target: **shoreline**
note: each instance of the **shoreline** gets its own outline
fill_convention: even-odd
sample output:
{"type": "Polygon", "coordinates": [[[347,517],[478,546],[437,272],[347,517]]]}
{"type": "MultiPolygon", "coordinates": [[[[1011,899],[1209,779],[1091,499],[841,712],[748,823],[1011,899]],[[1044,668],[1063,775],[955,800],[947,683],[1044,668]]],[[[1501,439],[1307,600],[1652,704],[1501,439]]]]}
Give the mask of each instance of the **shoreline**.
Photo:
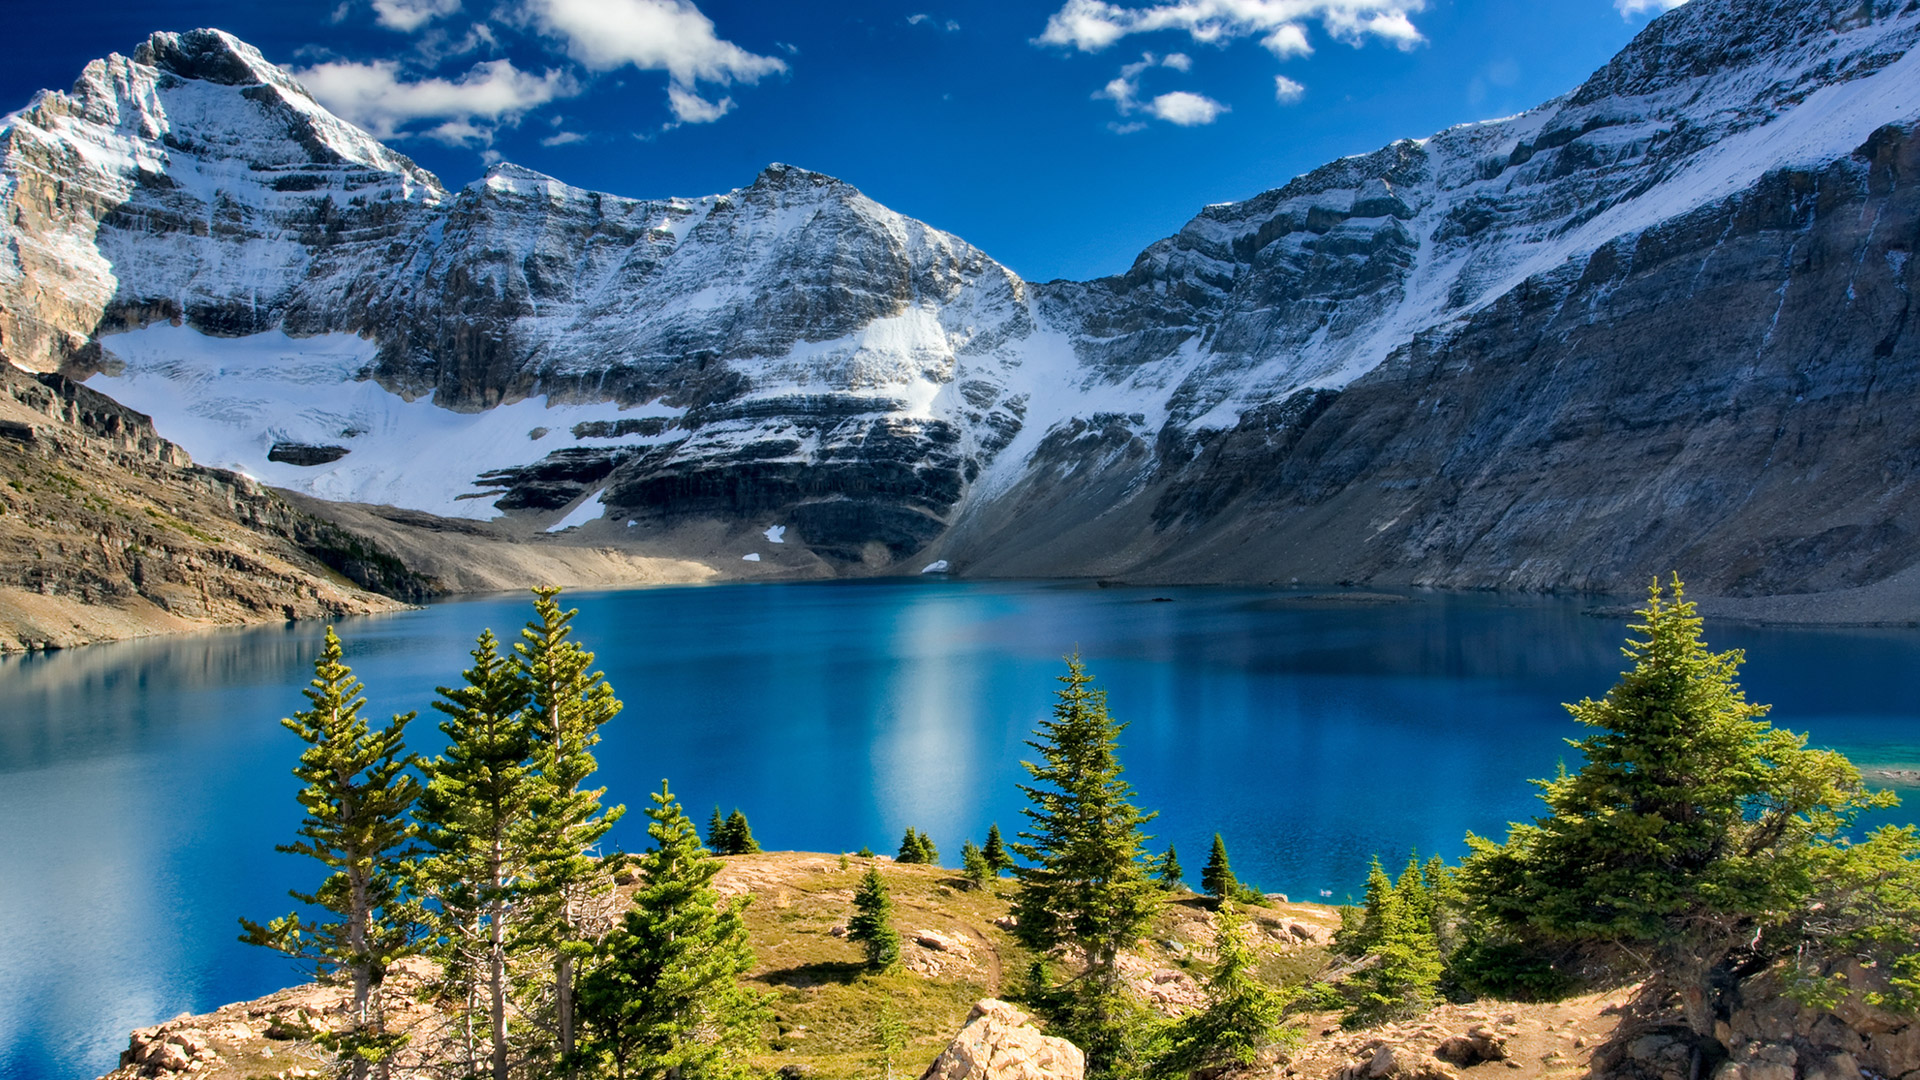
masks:
{"type": "MultiPolygon", "coordinates": [[[[455,560],[472,559],[458,575],[461,585],[420,604],[380,597],[367,610],[289,619],[265,612],[254,618],[212,620],[183,617],[149,603],[92,604],[0,586],[0,657],[67,651],[84,646],[356,615],[397,614],[438,603],[523,591],[537,584],[556,584],[574,591],[701,585],[849,581],[922,580],[911,572],[822,574],[817,566],[790,569],[749,564],[753,571],[741,573],[720,569],[710,550],[677,557],[652,544],[636,549],[597,544],[511,538],[476,527],[474,536],[452,538],[436,533],[433,567],[444,572],[455,560]]],[[[939,580],[984,584],[1041,581],[1099,589],[1223,588],[1271,591],[1276,607],[1343,609],[1394,607],[1419,603],[1423,595],[1483,595],[1523,600],[1585,602],[1582,614],[1597,618],[1630,618],[1641,601],[1616,594],[1394,585],[1257,581],[1172,582],[1099,576],[1046,578],[969,576],[956,572],[939,580]]],[[[1709,623],[1803,630],[1920,629],[1920,567],[1873,585],[1829,592],[1755,597],[1689,595],[1709,623]]]]}

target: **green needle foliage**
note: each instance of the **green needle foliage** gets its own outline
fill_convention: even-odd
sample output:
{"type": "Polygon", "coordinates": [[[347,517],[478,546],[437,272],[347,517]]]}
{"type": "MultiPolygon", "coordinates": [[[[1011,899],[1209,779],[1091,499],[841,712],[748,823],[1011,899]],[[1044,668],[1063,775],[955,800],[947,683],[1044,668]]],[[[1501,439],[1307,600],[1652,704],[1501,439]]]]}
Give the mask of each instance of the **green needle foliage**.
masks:
{"type": "Polygon", "coordinates": [[[563,1056],[574,1050],[573,981],[576,964],[592,954],[594,931],[586,924],[587,914],[600,908],[612,889],[615,866],[589,854],[625,810],[624,806],[601,807],[603,789],[582,788],[598,767],[591,750],[600,740],[599,729],[623,708],[601,672],[592,669],[595,656],[572,639],[571,623],[578,609],[560,610],[557,587],[534,588],[535,618],[526,625],[514,650],[529,693],[535,764],[539,777],[530,845],[538,896],[548,905],[548,914],[539,921],[553,953],[555,1026],[563,1056]]]}
{"type": "Polygon", "coordinates": [[[444,990],[460,1014],[467,1070],[506,1080],[516,1060],[511,1035],[514,960],[528,949],[534,915],[527,841],[531,832],[537,781],[532,761],[533,737],[524,711],[530,694],[516,667],[500,654],[497,640],[489,630],[480,635],[462,686],[440,689],[434,707],[448,717],[439,726],[449,740],[445,754],[420,765],[427,782],[415,818],[427,849],[413,870],[420,894],[434,903],[428,952],[442,964],[444,990]]]}
{"type": "Polygon", "coordinates": [[[1156,875],[1163,887],[1169,892],[1178,892],[1185,888],[1183,880],[1184,872],[1178,858],[1175,846],[1170,844],[1159,860],[1156,869],[1156,875]]]}
{"type": "Polygon", "coordinates": [[[1014,869],[1015,864],[1011,855],[1006,849],[997,822],[990,825],[982,851],[993,873],[997,876],[1004,872],[1014,869]]]}
{"type": "Polygon", "coordinates": [[[896,856],[896,862],[904,864],[915,864],[938,865],[938,850],[928,837],[909,825],[906,830],[896,856]]]}
{"type": "Polygon", "coordinates": [[[605,942],[600,962],[588,968],[580,983],[579,1005],[584,1032],[575,1060],[610,1070],[620,1080],[721,1080],[748,1075],[746,1057],[759,1042],[767,1015],[764,1003],[737,981],[754,965],[741,912],[746,900],[723,903],[711,883],[722,865],[704,849],[691,820],[686,817],[664,782],[647,812],[652,849],[638,858],[639,880],[631,908],[605,942]]]}
{"type": "Polygon", "coordinates": [[[969,839],[963,842],[962,863],[963,875],[973,889],[984,889],[993,876],[993,872],[984,855],[983,850],[969,839]]]}
{"type": "Polygon", "coordinates": [[[893,968],[899,961],[900,937],[892,925],[892,903],[887,889],[876,867],[870,866],[863,876],[854,896],[855,913],[848,923],[848,938],[864,945],[869,968],[882,971],[893,968]]]}
{"type": "Polygon", "coordinates": [[[1217,901],[1235,897],[1239,891],[1239,884],[1230,867],[1227,851],[1221,835],[1216,833],[1213,840],[1209,858],[1202,872],[1203,891],[1217,901]]]}
{"type": "Polygon", "coordinates": [[[1022,762],[1035,783],[1021,788],[1032,804],[1023,810],[1033,826],[1012,848],[1032,865],[1015,870],[1021,886],[1016,902],[1019,935],[1028,946],[1042,950],[1064,943],[1080,949],[1097,981],[1111,981],[1117,953],[1137,941],[1159,909],[1162,892],[1148,876],[1141,827],[1155,815],[1143,813],[1131,804],[1132,791],[1117,757],[1117,737],[1124,728],[1108,714],[1105,691],[1096,690],[1078,655],[1069,657],[1051,720],[1041,721],[1037,739],[1027,741],[1041,756],[1040,764],[1022,762]]]}
{"type": "Polygon", "coordinates": [[[403,747],[404,730],[415,714],[395,715],[388,725],[375,730],[360,716],[364,687],[342,661],[342,644],[330,626],[306,696],[311,705],[281,723],[308,744],[293,772],[306,785],[296,796],[305,812],[296,843],[276,846],[280,852],[310,856],[325,867],[328,873],[314,893],[292,892],[294,899],[328,913],[322,919],[304,919],[297,911],[263,925],[241,918],[244,942],[273,948],[310,964],[318,979],[351,987],[352,1027],[332,1042],[355,1080],[380,1071],[405,1039],[386,1033],[380,992],[391,963],[414,950],[417,910],[404,888],[403,863],[411,855],[408,816],[421,789],[406,771],[413,761],[403,747]]]}
{"type": "Polygon", "coordinates": [[[1766,723],[1767,707],[1747,701],[1736,680],[1742,653],[1711,653],[1701,639],[1701,623],[1676,576],[1669,599],[1656,581],[1623,652],[1633,665],[1602,700],[1586,699],[1567,708],[1592,733],[1572,743],[1586,759],[1579,771],[1536,783],[1549,812],[1531,823],[1514,825],[1504,845],[1469,836],[1473,852],[1461,869],[1461,882],[1478,914],[1511,931],[1561,942],[1621,949],[1647,960],[1653,972],[1645,991],[1655,1004],[1676,997],[1700,1045],[1710,1047],[1720,991],[1744,956],[1801,917],[1818,880],[1859,812],[1890,801],[1863,788],[1856,769],[1841,754],[1806,749],[1804,738],[1766,723]]]}
{"type": "Polygon", "coordinates": [[[1432,904],[1414,861],[1397,884],[1388,886],[1376,905],[1374,896],[1369,896],[1370,953],[1379,957],[1375,964],[1356,973],[1349,981],[1355,998],[1344,1020],[1351,1027],[1414,1016],[1433,1006],[1444,969],[1431,920],[1432,904]]]}
{"type": "Polygon", "coordinates": [[[1089,1076],[1131,1075],[1159,1054],[1153,1047],[1160,1025],[1121,991],[1116,959],[1140,938],[1162,905],[1165,890],[1150,875],[1141,827],[1154,816],[1137,810],[1117,757],[1117,738],[1123,728],[1108,712],[1104,691],[1096,690],[1078,655],[1069,657],[1053,712],[1028,744],[1040,754],[1041,763],[1022,762],[1035,783],[1021,786],[1031,805],[1022,810],[1032,826],[1012,848],[1029,864],[1015,869],[1020,886],[1014,905],[1019,939],[1036,951],[1069,945],[1084,959],[1084,970],[1068,996],[1052,995],[1052,1021],[1088,1054],[1089,1076]]]}
{"type": "Polygon", "coordinates": [[[1246,921],[1230,896],[1221,900],[1216,918],[1215,961],[1206,981],[1206,1006],[1178,1020],[1170,1034],[1170,1051],[1156,1063],[1153,1074],[1164,1077],[1185,1077],[1203,1069],[1214,1073],[1225,1066],[1251,1064],[1260,1050],[1280,1039],[1280,1022],[1289,996],[1256,978],[1258,958],[1249,942],[1246,921]]]}
{"type": "Polygon", "coordinates": [[[754,837],[747,817],[737,807],[721,822],[717,806],[709,828],[709,847],[717,854],[730,856],[757,853],[762,849],[754,837]]]}

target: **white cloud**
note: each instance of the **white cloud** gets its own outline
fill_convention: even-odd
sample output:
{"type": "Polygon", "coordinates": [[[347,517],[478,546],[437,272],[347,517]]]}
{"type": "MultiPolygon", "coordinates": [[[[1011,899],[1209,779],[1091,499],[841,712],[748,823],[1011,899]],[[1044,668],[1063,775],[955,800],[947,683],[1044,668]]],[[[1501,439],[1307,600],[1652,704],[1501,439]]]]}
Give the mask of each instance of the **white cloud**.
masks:
{"type": "Polygon", "coordinates": [[[1278,58],[1285,59],[1309,55],[1314,52],[1303,27],[1294,23],[1287,23],[1275,28],[1260,43],[1278,58]]]}
{"type": "Polygon", "coordinates": [[[731,97],[723,97],[717,101],[710,101],[676,83],[670,85],[668,91],[670,106],[678,123],[706,123],[716,121],[732,110],[734,103],[731,97]]]}
{"type": "Polygon", "coordinates": [[[1201,95],[1183,91],[1177,91],[1157,96],[1149,103],[1148,110],[1152,115],[1180,126],[1194,126],[1210,124],[1221,114],[1229,110],[1227,106],[1201,95]]]}
{"type": "MultiPolygon", "coordinates": [[[[1426,0],[1172,0],[1138,8],[1125,7],[1102,0],[1069,0],[1050,17],[1036,44],[1070,47],[1087,52],[1099,51],[1130,34],[1180,30],[1199,43],[1221,43],[1247,36],[1262,35],[1262,44],[1282,58],[1311,52],[1300,22],[1317,18],[1335,38],[1357,44],[1370,35],[1405,49],[1424,42],[1408,15],[1425,10],[1426,0]]],[[[1673,0],[1615,0],[1619,3],[1669,3],[1673,0]]]]}
{"type": "MultiPolygon", "coordinates": [[[[1151,111],[1151,102],[1145,106],[1138,100],[1140,76],[1154,67],[1164,67],[1183,72],[1190,71],[1192,64],[1191,58],[1178,52],[1162,57],[1147,51],[1138,61],[1122,66],[1119,75],[1093,94],[1094,99],[1112,100],[1121,116],[1128,116],[1144,107],[1151,111]]],[[[1124,131],[1119,127],[1114,128],[1122,133],[1138,129],[1137,125],[1123,125],[1124,131]]]]}
{"type": "Polygon", "coordinates": [[[538,140],[543,147],[554,147],[587,141],[587,136],[578,132],[562,131],[538,140]]]}
{"type": "Polygon", "coordinates": [[[1304,85],[1283,75],[1276,75],[1275,80],[1275,96],[1277,101],[1283,104],[1292,104],[1302,99],[1306,89],[1304,85]]]}
{"type": "Polygon", "coordinates": [[[573,79],[564,72],[551,70],[540,76],[518,70],[505,59],[480,63],[458,79],[433,78],[404,81],[397,61],[327,62],[293,73],[319,101],[331,111],[384,139],[400,135],[404,127],[421,121],[438,120],[442,123],[415,134],[456,145],[487,144],[498,127],[512,125],[533,108],[579,91],[573,79]]]}
{"type": "Polygon", "coordinates": [[[450,15],[461,9],[461,0],[372,0],[372,6],[379,24],[393,30],[410,33],[434,19],[450,15]]]}
{"type": "Polygon", "coordinates": [[[1624,18],[1630,18],[1635,15],[1647,12],[1663,13],[1682,6],[1688,0],[1615,0],[1615,6],[1624,18]]]}
{"type": "Polygon", "coordinates": [[[726,86],[735,82],[754,83],[766,76],[787,71],[785,61],[755,54],[717,36],[713,22],[688,0],[534,0],[531,17],[542,31],[565,41],[568,54],[592,71],[609,71],[629,64],[642,71],[665,71],[670,75],[669,103],[679,123],[702,123],[719,119],[734,106],[730,98],[711,101],[696,90],[700,81],[726,86]]]}
{"type": "Polygon", "coordinates": [[[919,25],[926,24],[950,32],[956,32],[960,29],[960,25],[957,21],[952,19],[940,20],[926,13],[917,13],[907,16],[906,20],[909,25],[919,25]]]}

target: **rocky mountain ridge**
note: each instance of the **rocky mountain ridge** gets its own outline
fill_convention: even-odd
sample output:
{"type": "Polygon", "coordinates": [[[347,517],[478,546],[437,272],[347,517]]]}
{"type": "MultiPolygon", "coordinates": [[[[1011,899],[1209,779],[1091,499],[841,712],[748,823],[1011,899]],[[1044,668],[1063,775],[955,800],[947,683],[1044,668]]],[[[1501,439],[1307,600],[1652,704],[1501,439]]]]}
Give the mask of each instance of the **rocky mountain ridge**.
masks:
{"type": "Polygon", "coordinates": [[[1920,562],[1920,524],[1911,499],[1913,338],[1907,333],[1920,207],[1908,192],[1920,111],[1920,6],[1905,0],[1695,0],[1655,21],[1582,87],[1531,112],[1340,160],[1250,200],[1207,208],[1118,277],[1030,284],[958,238],[888,211],[838,179],[776,164],[748,187],[706,198],[642,200],[595,193],[507,164],[457,192],[326,112],[258,52],[217,30],[164,35],[90,66],[69,93],[44,93],[0,127],[0,195],[11,245],[0,266],[0,341],[18,364],[69,373],[147,413],[199,458],[317,496],[565,530],[604,543],[647,542],[713,522],[750,558],[805,551],[810,572],[912,570],[941,559],[958,572],[1617,590],[1674,567],[1704,592],[1763,595],[1873,586],[1920,562]]]}

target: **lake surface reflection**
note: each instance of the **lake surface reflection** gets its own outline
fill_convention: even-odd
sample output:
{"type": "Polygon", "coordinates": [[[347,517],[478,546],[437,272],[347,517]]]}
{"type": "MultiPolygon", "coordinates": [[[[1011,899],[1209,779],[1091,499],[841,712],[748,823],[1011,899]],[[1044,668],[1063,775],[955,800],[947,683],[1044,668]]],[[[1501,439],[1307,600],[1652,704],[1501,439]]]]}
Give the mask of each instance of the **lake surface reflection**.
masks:
{"type": "MultiPolygon", "coordinates": [[[[1214,831],[1223,833],[1242,879],[1305,899],[1358,892],[1371,853],[1397,863],[1413,850],[1458,857],[1466,830],[1495,835],[1536,808],[1527,778],[1551,774],[1575,731],[1559,703],[1605,692],[1620,669],[1625,620],[1587,617],[1579,600],[1415,593],[1403,603],[1332,602],[1285,591],[916,581],[680,588],[570,594],[580,632],[627,706],[605,732],[599,781],[636,812],[611,835],[617,845],[643,847],[645,794],[666,776],[697,821],[715,805],[745,810],[764,847],[891,852],[909,824],[929,833],[952,864],[964,839],[1019,827],[1024,739],[1049,708],[1062,654],[1078,647],[1128,729],[1121,752],[1161,847],[1174,842],[1195,874],[1214,831]]],[[[0,662],[0,1076],[88,1078],[112,1068],[130,1028],[271,991],[299,978],[283,959],[236,943],[236,917],[284,913],[287,888],[314,883],[308,861],[274,853],[300,819],[289,769],[299,745],[276,721],[299,705],[324,628],[300,624],[108,646],[0,662]]],[[[1775,705],[1773,719],[1871,765],[1920,767],[1920,632],[1794,631],[1708,626],[1715,648],[1745,647],[1749,696],[1775,705]]],[[[454,682],[481,627],[509,636],[531,609],[517,596],[463,601],[339,626],[375,714],[416,709],[415,749],[440,749],[432,687],[454,682]]],[[[1915,820],[1917,802],[1888,819],[1915,820]]]]}

